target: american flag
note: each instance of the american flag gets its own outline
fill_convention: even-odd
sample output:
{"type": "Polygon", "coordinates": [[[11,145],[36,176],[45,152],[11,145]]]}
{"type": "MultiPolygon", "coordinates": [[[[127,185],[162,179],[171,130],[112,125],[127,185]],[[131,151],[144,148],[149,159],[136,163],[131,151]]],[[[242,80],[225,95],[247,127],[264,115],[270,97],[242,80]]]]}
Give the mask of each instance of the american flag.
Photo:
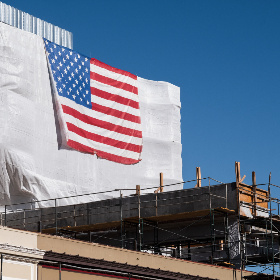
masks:
{"type": "Polygon", "coordinates": [[[125,71],[110,66],[95,59],[86,57],[72,50],[62,47],[44,39],[46,52],[48,57],[50,71],[55,85],[56,94],[59,104],[62,109],[63,120],[66,125],[66,141],[68,146],[82,152],[94,154],[101,158],[124,164],[134,164],[140,161],[140,156],[142,149],[142,135],[140,114],[137,81],[137,76],[125,71]]]}

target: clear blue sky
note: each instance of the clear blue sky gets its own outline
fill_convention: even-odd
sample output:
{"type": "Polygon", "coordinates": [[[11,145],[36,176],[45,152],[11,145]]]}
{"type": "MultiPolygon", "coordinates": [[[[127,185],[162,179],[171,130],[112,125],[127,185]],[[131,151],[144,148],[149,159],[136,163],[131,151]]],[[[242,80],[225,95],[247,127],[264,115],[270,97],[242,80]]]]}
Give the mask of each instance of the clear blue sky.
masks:
{"type": "Polygon", "coordinates": [[[181,112],[182,120],[181,124],[183,151],[182,155],[184,180],[195,179],[195,166],[201,166],[203,177],[210,176],[224,182],[235,181],[234,168],[234,161],[241,161],[241,173],[248,175],[244,182],[251,183],[251,171],[256,171],[258,183],[268,182],[268,174],[272,171],[272,183],[280,185],[280,131],[279,127],[280,79],[280,1],[255,1],[197,0],[191,1],[185,0],[161,1],[151,0],[133,1],[85,0],[81,1],[63,0],[50,0],[46,1],[30,0],[19,1],[1,0],[5,3],[73,32],[75,50],[114,66],[131,72],[146,79],[167,81],[180,87],[182,107],[181,112]]]}

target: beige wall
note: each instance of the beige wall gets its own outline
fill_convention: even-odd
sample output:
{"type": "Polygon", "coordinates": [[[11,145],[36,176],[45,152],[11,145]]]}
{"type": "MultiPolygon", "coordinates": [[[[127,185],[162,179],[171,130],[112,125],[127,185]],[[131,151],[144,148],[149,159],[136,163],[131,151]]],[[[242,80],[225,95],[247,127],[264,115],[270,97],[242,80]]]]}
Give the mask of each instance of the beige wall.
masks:
{"type": "MultiPolygon", "coordinates": [[[[237,280],[241,279],[241,274],[239,270],[235,271],[229,268],[204,264],[172,258],[162,256],[139,252],[97,244],[84,242],[76,240],[62,238],[60,237],[39,234],[38,239],[38,248],[44,250],[51,250],[60,253],[65,253],[73,255],[81,255],[79,256],[99,259],[103,259],[109,261],[117,261],[121,263],[127,263],[133,265],[137,265],[157,269],[165,270],[187,274],[196,275],[224,280],[237,280]]],[[[250,273],[243,271],[243,275],[249,275],[250,273]]]]}
{"type": "Polygon", "coordinates": [[[34,250],[35,252],[37,247],[37,242],[38,234],[34,233],[11,229],[6,227],[0,227],[0,253],[5,254],[12,254],[13,256],[8,255],[4,255],[3,265],[2,269],[4,278],[3,280],[37,280],[37,265],[27,258],[30,257],[42,258],[42,255],[34,254],[34,250]],[[24,259],[24,260],[20,257],[28,257],[24,259]]]}
{"type": "Polygon", "coordinates": [[[0,226],[0,242],[1,244],[5,244],[5,243],[20,247],[20,246],[25,247],[31,249],[36,249],[37,247],[37,233],[28,232],[28,231],[17,230],[5,227],[0,226]]]}
{"type": "MultiPolygon", "coordinates": [[[[61,280],[78,280],[76,279],[83,280],[107,280],[116,279],[116,277],[103,276],[94,274],[83,273],[78,271],[77,272],[61,270],[61,280]]],[[[38,280],[59,280],[59,270],[57,269],[53,269],[39,266],[38,269],[38,280]]],[[[128,279],[126,278],[119,278],[118,276],[118,279],[128,279]]]]}
{"type": "MultiPolygon", "coordinates": [[[[20,256],[43,258],[44,251],[51,251],[61,253],[66,253],[72,255],[79,255],[83,257],[98,259],[103,259],[109,261],[113,261],[146,267],[188,274],[214,278],[224,280],[241,280],[241,274],[239,270],[235,271],[231,269],[217,266],[198,263],[145,253],[132,251],[124,249],[116,248],[93,243],[89,243],[65,238],[29,232],[0,227],[0,245],[6,244],[14,246],[23,247],[23,250],[16,251],[10,251],[4,246],[0,247],[0,253],[9,253],[16,254],[20,256]],[[36,250],[25,250],[27,249],[34,249],[36,250]]],[[[18,276],[23,275],[21,274],[22,266],[18,265],[17,265],[21,270],[12,269],[8,270],[8,265],[6,268],[6,272],[17,272],[18,276]]],[[[243,275],[249,275],[250,273],[243,270],[243,275]]],[[[5,270],[5,262],[3,267],[5,270]]],[[[47,280],[43,278],[40,279],[47,280]]]]}
{"type": "Polygon", "coordinates": [[[3,273],[3,280],[14,280],[12,279],[19,280],[36,280],[37,278],[37,265],[31,263],[13,260],[8,260],[4,259],[2,271],[3,273]]]}

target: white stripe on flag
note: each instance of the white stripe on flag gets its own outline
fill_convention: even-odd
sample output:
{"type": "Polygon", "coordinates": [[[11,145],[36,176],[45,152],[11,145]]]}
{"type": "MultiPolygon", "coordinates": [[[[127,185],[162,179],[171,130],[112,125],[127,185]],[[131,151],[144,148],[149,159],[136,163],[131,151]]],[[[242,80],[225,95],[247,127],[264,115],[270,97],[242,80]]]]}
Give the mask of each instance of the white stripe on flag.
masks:
{"type": "Polygon", "coordinates": [[[80,136],[80,135],[77,134],[72,132],[73,131],[68,131],[69,135],[69,139],[70,139],[77,142],[90,148],[93,148],[94,146],[94,149],[98,150],[111,154],[127,158],[137,160],[139,159],[139,153],[126,150],[117,148],[112,146],[97,142],[91,140],[80,136]]]}
{"type": "Polygon", "coordinates": [[[66,114],[65,115],[65,120],[66,122],[71,123],[76,126],[91,133],[93,133],[106,137],[127,143],[131,143],[132,144],[141,146],[142,144],[142,138],[135,137],[126,135],[102,128],[85,123],[82,121],[70,115],[66,114]]]}
{"type": "Polygon", "coordinates": [[[138,80],[132,79],[132,78],[125,75],[124,75],[110,71],[104,68],[98,66],[94,64],[90,64],[90,71],[94,73],[96,73],[105,77],[111,78],[112,79],[118,81],[134,86],[136,85],[136,81],[138,80]]]}
{"type": "Polygon", "coordinates": [[[94,88],[113,94],[129,99],[133,100],[134,101],[139,102],[139,98],[138,95],[129,91],[127,91],[123,89],[115,88],[109,85],[101,83],[101,82],[94,80],[91,79],[90,81],[90,85],[93,89],[94,88]]]}
{"type": "Polygon", "coordinates": [[[59,96],[59,100],[62,105],[65,105],[74,109],[92,118],[98,119],[98,120],[107,122],[112,123],[112,124],[139,131],[142,131],[141,124],[122,119],[109,115],[92,110],[76,103],[65,97],[59,96]]]}
{"type": "Polygon", "coordinates": [[[109,100],[96,96],[93,95],[92,98],[92,102],[96,104],[110,108],[116,110],[123,112],[139,117],[140,115],[140,110],[138,109],[133,108],[129,106],[126,106],[116,102],[109,100]]]}

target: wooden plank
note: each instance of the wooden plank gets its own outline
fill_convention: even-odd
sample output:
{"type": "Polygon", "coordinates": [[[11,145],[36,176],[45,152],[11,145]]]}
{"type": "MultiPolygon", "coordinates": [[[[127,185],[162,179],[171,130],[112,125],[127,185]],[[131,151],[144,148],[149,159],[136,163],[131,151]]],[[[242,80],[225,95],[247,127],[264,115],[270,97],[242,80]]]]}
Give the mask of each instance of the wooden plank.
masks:
{"type": "MultiPolygon", "coordinates": [[[[61,227],[58,229],[62,229],[72,231],[78,233],[78,232],[89,231],[94,231],[107,230],[121,226],[120,225],[120,221],[113,221],[115,222],[111,222],[95,224],[76,226],[71,226],[61,227]]],[[[56,232],[55,228],[51,228],[47,229],[43,229],[42,232],[42,233],[47,234],[52,234],[56,232]]]]}
{"type": "Polygon", "coordinates": [[[235,210],[231,210],[227,208],[221,207],[217,207],[219,208],[214,208],[215,211],[226,213],[233,214],[235,213],[235,210]]]}
{"type": "MultiPolygon", "coordinates": [[[[269,195],[268,191],[258,188],[257,189],[256,179],[256,175],[254,171],[252,173],[252,186],[250,185],[245,184],[242,182],[237,182],[238,187],[239,199],[239,203],[243,202],[250,206],[249,208],[252,215],[252,216],[257,217],[257,213],[258,207],[266,208],[267,210],[268,206],[269,195]]],[[[239,178],[240,170],[238,165],[236,165],[236,178],[239,178]]],[[[242,208],[240,214],[246,216],[248,215],[248,213],[246,214],[242,208]]]]}

